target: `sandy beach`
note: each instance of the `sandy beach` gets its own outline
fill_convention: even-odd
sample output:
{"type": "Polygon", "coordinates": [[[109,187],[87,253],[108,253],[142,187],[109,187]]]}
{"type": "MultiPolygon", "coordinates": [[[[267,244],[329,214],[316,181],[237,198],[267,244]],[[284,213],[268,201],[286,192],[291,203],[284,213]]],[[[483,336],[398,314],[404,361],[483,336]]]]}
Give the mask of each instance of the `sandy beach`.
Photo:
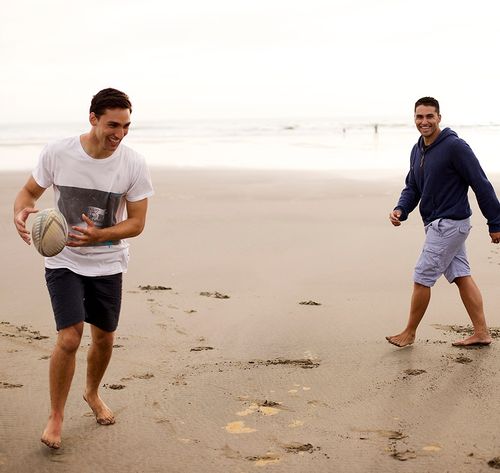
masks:
{"type": "MultiPolygon", "coordinates": [[[[77,368],[66,409],[62,449],[53,452],[39,442],[49,411],[48,364],[56,333],[43,275],[43,258],[19,239],[12,224],[12,201],[29,173],[0,174],[0,213],[3,235],[0,335],[0,472],[98,472],[239,473],[259,471],[280,472],[487,472],[500,467],[499,423],[500,385],[498,340],[487,348],[459,349],[450,344],[462,336],[470,324],[455,287],[439,280],[414,345],[400,350],[383,339],[400,331],[406,322],[414,265],[423,241],[423,227],[417,211],[402,227],[392,228],[387,217],[400,193],[404,177],[352,179],[331,172],[152,169],[156,195],[151,199],[146,230],[139,238],[131,239],[131,264],[124,280],[123,305],[113,358],[104,379],[101,395],[118,417],[115,426],[98,426],[83,398],[88,330],[77,356],[77,368]]],[[[467,244],[473,273],[484,297],[486,313],[494,338],[500,337],[500,247],[490,244],[487,227],[473,196],[473,228],[467,244]]],[[[41,199],[38,208],[52,207],[52,190],[41,199]]],[[[500,177],[492,180],[500,192],[500,177]]]]}

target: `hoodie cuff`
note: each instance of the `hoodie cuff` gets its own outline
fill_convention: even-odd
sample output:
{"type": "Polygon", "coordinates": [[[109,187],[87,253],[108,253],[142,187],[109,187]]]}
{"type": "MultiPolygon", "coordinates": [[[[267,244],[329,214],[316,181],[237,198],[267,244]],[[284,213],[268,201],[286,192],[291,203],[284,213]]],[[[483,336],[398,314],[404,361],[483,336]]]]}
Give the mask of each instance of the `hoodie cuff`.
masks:
{"type": "Polygon", "coordinates": [[[398,206],[393,209],[394,210],[399,210],[401,211],[401,215],[399,219],[400,221],[404,221],[407,220],[408,216],[408,214],[404,209],[404,208],[398,206]]]}

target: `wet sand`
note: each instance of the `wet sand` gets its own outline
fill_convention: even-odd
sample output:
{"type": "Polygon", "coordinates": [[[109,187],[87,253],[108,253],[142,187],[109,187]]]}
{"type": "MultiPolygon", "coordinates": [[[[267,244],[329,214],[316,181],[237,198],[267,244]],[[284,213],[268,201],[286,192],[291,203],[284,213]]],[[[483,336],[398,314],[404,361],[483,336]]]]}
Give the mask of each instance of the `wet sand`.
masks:
{"type": "MultiPolygon", "coordinates": [[[[68,402],[61,450],[51,451],[38,441],[48,414],[48,362],[56,334],[44,282],[42,257],[18,239],[11,221],[12,200],[27,174],[0,174],[0,215],[3,232],[0,341],[0,472],[249,472],[258,471],[281,472],[488,472],[499,463],[498,425],[500,421],[499,328],[500,248],[489,243],[487,228],[473,198],[473,229],[467,245],[474,276],[484,295],[486,313],[496,341],[488,348],[463,349],[450,346],[467,329],[468,319],[455,287],[439,280],[414,345],[400,350],[383,338],[400,330],[406,322],[413,266],[422,245],[423,229],[417,212],[402,227],[392,228],[387,217],[399,194],[404,177],[352,180],[327,172],[218,171],[173,169],[152,171],[156,194],[151,201],[145,234],[131,241],[131,263],[124,281],[123,308],[112,361],[104,379],[101,395],[117,416],[115,426],[99,426],[82,398],[89,333],[86,329],[68,402]]],[[[40,202],[39,208],[53,206],[49,192],[40,202]]],[[[500,192],[500,179],[493,182],[500,192]]]]}

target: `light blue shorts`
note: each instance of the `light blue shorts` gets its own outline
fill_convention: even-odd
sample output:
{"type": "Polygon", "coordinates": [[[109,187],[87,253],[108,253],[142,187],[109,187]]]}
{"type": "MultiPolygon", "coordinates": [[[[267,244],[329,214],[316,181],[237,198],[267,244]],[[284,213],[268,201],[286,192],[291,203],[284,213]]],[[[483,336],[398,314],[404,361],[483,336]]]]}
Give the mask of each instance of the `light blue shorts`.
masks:
{"type": "Polygon", "coordinates": [[[447,280],[451,283],[458,277],[470,276],[470,267],[467,258],[465,246],[465,242],[469,234],[471,227],[469,218],[462,220],[438,219],[425,226],[426,238],[422,252],[418,261],[415,267],[414,278],[415,282],[428,287],[432,287],[440,276],[444,274],[447,280]]]}

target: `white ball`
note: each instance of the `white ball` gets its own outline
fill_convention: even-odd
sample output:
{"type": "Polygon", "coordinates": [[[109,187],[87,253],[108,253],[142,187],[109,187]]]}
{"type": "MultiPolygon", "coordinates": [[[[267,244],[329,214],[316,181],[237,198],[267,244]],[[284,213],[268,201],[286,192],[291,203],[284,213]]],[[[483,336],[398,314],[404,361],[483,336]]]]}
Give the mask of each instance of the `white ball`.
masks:
{"type": "Polygon", "coordinates": [[[54,256],[61,252],[66,244],[68,237],[68,228],[66,220],[62,213],[58,210],[54,208],[48,208],[37,213],[33,222],[32,229],[32,239],[35,247],[40,254],[47,257],[54,256]]]}

